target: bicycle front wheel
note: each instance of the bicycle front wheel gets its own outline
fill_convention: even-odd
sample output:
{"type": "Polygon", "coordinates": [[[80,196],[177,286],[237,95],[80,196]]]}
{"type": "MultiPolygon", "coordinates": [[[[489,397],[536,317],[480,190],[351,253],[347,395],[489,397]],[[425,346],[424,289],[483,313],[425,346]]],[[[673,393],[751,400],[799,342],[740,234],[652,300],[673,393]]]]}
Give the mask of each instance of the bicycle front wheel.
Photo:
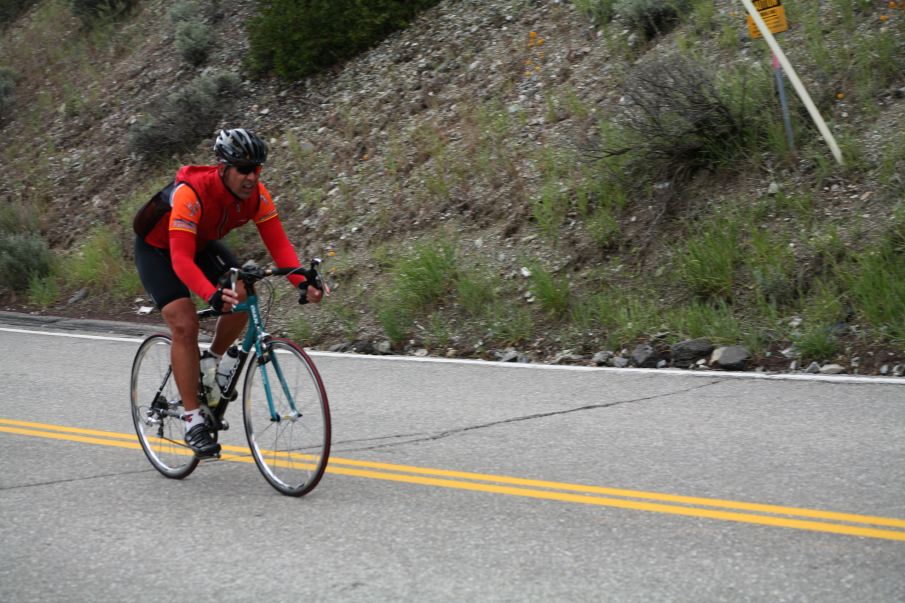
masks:
{"type": "Polygon", "coordinates": [[[271,351],[263,361],[255,359],[246,374],[243,393],[243,416],[248,442],[257,466],[269,483],[281,493],[292,496],[301,496],[311,491],[319,482],[327,466],[331,440],[331,424],[327,395],[318,371],[304,350],[292,341],[281,339],[273,339],[271,351]]]}
{"type": "Polygon", "coordinates": [[[170,478],[181,479],[187,476],[197,467],[199,460],[184,442],[185,426],[182,403],[170,365],[171,337],[163,334],[157,334],[149,337],[142,342],[133,362],[131,377],[131,405],[133,422],[141,446],[150,462],[160,473],[170,478]]]}

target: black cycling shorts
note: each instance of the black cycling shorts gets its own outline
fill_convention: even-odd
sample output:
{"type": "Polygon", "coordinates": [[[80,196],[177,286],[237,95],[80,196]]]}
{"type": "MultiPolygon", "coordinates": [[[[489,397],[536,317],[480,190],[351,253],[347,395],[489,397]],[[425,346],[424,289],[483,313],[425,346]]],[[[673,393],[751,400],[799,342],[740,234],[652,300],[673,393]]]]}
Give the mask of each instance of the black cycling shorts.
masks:
{"type": "MultiPolygon", "coordinates": [[[[174,271],[169,250],[158,248],[148,244],[140,236],[135,238],[134,257],[141,282],[157,307],[162,310],[164,306],[177,299],[190,297],[190,291],[174,271]]],[[[212,241],[195,253],[195,262],[210,282],[216,285],[219,278],[230,268],[239,266],[238,260],[226,246],[218,241],[212,241]]]]}

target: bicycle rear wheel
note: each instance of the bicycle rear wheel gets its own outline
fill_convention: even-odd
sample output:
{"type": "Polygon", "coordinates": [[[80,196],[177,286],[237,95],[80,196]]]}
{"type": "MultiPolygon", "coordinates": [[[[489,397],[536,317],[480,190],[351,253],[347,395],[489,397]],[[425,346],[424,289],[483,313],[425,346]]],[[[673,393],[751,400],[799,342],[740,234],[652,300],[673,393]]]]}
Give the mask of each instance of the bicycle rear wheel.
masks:
{"type": "Polygon", "coordinates": [[[327,395],[318,371],[304,350],[292,341],[273,338],[271,352],[262,364],[256,358],[246,373],[243,392],[243,416],[248,442],[257,466],[269,483],[281,493],[292,496],[301,496],[311,491],[319,482],[327,466],[331,440],[331,423],[327,395]],[[268,389],[273,403],[273,413],[268,402],[268,389]]]}
{"type": "Polygon", "coordinates": [[[131,377],[131,403],[133,423],[141,446],[152,465],[167,478],[181,479],[187,476],[197,467],[199,460],[184,442],[185,424],[182,404],[170,366],[171,339],[168,335],[156,334],[145,339],[140,346],[133,362],[131,377]]]}

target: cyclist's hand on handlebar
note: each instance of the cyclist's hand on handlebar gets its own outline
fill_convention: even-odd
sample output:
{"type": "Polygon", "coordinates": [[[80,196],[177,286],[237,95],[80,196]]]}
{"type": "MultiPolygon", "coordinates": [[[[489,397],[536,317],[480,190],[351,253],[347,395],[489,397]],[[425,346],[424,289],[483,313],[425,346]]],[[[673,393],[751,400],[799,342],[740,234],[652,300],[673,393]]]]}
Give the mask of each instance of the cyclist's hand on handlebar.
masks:
{"type": "Polygon", "coordinates": [[[299,285],[300,294],[299,297],[299,304],[305,304],[310,302],[315,303],[320,302],[323,296],[323,291],[306,281],[299,285]]]}
{"type": "Polygon", "coordinates": [[[224,314],[232,312],[233,307],[239,303],[238,293],[232,289],[220,287],[207,301],[209,305],[218,314],[224,314]]]}

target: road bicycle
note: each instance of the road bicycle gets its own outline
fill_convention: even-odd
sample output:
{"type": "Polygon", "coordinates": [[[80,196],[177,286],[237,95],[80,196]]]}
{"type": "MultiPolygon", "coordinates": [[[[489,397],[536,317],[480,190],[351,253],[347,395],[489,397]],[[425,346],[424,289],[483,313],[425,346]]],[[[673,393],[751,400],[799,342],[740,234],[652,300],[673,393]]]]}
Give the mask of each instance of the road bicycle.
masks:
{"type": "MultiPolygon", "coordinates": [[[[242,385],[242,415],[248,444],[258,469],[272,486],[285,495],[302,496],[314,489],[322,477],[328,463],[331,441],[331,421],[327,395],[321,378],[314,364],[304,349],[289,339],[273,337],[265,331],[266,314],[263,318],[254,286],[261,281],[268,286],[270,295],[265,306],[268,314],[275,290],[266,277],[304,274],[308,282],[330,293],[317,271],[320,260],[314,259],[309,270],[302,268],[262,269],[250,262],[239,269],[233,267],[227,275],[234,291],[238,280],[244,282],[247,298],[232,311],[248,313],[250,319],[241,344],[230,349],[228,355],[237,359],[216,406],[209,406],[204,386],[199,381],[199,400],[208,426],[214,439],[230,426],[224,418],[229,403],[238,397],[238,384],[244,368],[251,361],[242,385]]],[[[162,333],[148,336],[140,345],[133,362],[131,374],[131,404],[133,423],[144,453],[155,468],[167,478],[182,479],[192,473],[201,460],[184,442],[185,429],[184,408],[170,366],[171,336],[162,333]]],[[[215,316],[213,309],[198,311],[199,317],[215,316]]],[[[303,293],[299,303],[307,303],[303,293]]]]}

